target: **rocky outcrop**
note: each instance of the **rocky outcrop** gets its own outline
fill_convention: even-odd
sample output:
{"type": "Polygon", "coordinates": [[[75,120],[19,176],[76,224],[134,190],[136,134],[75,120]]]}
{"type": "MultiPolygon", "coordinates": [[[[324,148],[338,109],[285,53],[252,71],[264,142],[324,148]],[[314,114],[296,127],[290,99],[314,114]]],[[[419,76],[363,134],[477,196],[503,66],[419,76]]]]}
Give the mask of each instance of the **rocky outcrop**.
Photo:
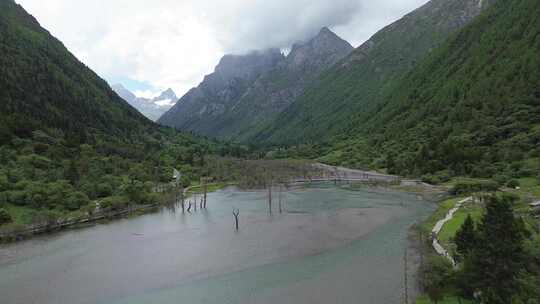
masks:
{"type": "Polygon", "coordinates": [[[131,92],[120,84],[116,84],[111,87],[120,97],[126,101],[133,107],[148,118],[155,121],[160,117],[167,111],[177,102],[178,98],[173,90],[170,88],[163,92],[157,97],[153,98],[146,98],[138,97],[131,92]]]}
{"type": "Polygon", "coordinates": [[[255,125],[258,125],[278,114],[300,96],[308,84],[318,75],[348,55],[354,48],[327,28],[323,28],[316,36],[308,41],[294,44],[289,54],[285,56],[277,49],[251,53],[247,55],[234,56],[230,55],[224,57],[216,68],[214,73],[205,77],[204,81],[185,95],[176,105],[157,122],[180,129],[193,131],[199,134],[231,139],[240,139],[248,135],[255,125]]]}
{"type": "Polygon", "coordinates": [[[197,87],[192,89],[180,99],[176,105],[159,119],[159,123],[179,129],[193,131],[206,135],[212,135],[213,125],[227,110],[234,107],[237,102],[261,75],[276,67],[285,58],[277,48],[264,51],[257,51],[244,55],[227,55],[222,58],[212,74],[206,76],[201,84],[197,87]]]}

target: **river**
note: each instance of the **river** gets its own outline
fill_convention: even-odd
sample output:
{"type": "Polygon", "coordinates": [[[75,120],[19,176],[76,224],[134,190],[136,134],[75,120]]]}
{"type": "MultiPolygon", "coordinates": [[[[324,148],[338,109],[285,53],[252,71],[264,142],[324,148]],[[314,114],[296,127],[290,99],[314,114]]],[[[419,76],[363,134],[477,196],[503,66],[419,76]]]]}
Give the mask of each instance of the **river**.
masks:
{"type": "Polygon", "coordinates": [[[403,262],[408,227],[431,213],[434,209],[433,205],[410,194],[366,189],[353,191],[329,186],[300,188],[284,193],[284,213],[278,214],[276,192],[273,215],[269,215],[265,192],[257,191],[247,192],[229,188],[208,194],[208,209],[184,214],[177,208],[165,208],[159,212],[130,219],[124,219],[83,229],[71,230],[14,244],[0,246],[0,293],[3,304],[94,303],[112,304],[173,303],[363,303],[370,304],[401,303],[403,288],[403,262]],[[235,232],[232,211],[235,207],[240,209],[240,230],[235,232]]]}

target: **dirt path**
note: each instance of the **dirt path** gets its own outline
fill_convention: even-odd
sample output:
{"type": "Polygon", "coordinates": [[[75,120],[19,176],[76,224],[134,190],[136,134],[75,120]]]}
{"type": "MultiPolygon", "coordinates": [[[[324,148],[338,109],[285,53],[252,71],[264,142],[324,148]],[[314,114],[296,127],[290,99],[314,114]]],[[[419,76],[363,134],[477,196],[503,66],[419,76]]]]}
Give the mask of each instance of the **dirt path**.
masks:
{"type": "Polygon", "coordinates": [[[435,251],[440,255],[449,259],[453,266],[456,267],[457,265],[456,261],[446,249],[442,246],[437,238],[438,235],[444,226],[448,221],[452,220],[454,215],[464,204],[473,200],[473,197],[468,197],[456,203],[455,207],[450,210],[447,214],[445,218],[437,222],[432,231],[433,236],[433,240],[432,244],[435,251]]]}

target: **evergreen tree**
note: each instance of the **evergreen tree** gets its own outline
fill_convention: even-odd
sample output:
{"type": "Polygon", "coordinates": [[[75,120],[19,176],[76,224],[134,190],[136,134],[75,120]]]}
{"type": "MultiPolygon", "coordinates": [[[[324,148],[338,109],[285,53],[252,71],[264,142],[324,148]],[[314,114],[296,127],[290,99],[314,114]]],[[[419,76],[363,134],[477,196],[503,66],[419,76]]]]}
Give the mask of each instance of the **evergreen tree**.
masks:
{"type": "Polygon", "coordinates": [[[80,177],[78,170],[74,161],[71,161],[69,166],[66,171],[64,175],[67,180],[70,181],[71,185],[75,186],[79,183],[80,177]]]}
{"type": "Polygon", "coordinates": [[[12,217],[10,215],[5,209],[1,208],[0,211],[0,225],[6,224],[11,222],[12,221],[12,217]]]}
{"type": "Polygon", "coordinates": [[[465,263],[464,275],[471,279],[481,292],[483,302],[493,304],[508,304],[518,292],[519,286],[518,278],[526,260],[524,248],[524,241],[527,236],[527,231],[522,220],[515,218],[510,201],[495,197],[490,197],[486,209],[486,213],[478,227],[479,237],[477,244],[469,256],[471,263],[465,263]]]}
{"type": "Polygon", "coordinates": [[[429,260],[424,266],[422,270],[423,274],[423,286],[424,290],[432,302],[436,304],[444,299],[444,294],[446,285],[446,281],[451,277],[452,273],[452,266],[449,261],[445,258],[438,256],[431,256],[429,260]]]}
{"type": "Polygon", "coordinates": [[[456,234],[455,239],[455,243],[457,247],[457,253],[456,258],[459,262],[463,257],[467,256],[469,252],[473,250],[477,243],[478,239],[477,230],[476,232],[475,224],[472,218],[469,213],[464,223],[461,227],[456,234]]]}

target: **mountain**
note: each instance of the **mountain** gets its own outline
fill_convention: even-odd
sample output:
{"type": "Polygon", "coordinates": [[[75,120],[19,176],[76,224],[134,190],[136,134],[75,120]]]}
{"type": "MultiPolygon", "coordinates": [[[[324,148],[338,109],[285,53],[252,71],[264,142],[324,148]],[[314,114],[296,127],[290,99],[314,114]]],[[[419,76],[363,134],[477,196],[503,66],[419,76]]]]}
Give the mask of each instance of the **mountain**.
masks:
{"type": "Polygon", "coordinates": [[[261,75],[273,69],[284,57],[277,48],[263,51],[257,51],[244,55],[227,55],[222,58],[212,74],[206,76],[201,84],[197,87],[192,89],[179,100],[176,105],[159,119],[158,123],[184,130],[195,131],[201,134],[210,135],[214,129],[214,122],[237,102],[261,75]]]}
{"type": "Polygon", "coordinates": [[[341,134],[351,121],[352,117],[357,115],[365,119],[370,117],[373,110],[380,104],[382,96],[406,73],[415,67],[416,63],[442,44],[450,35],[468,23],[493,1],[486,0],[433,0],[378,32],[348,56],[319,77],[302,93],[300,97],[271,122],[259,126],[248,139],[266,143],[284,143],[317,142],[330,140],[335,136],[341,134]]]}
{"type": "Polygon", "coordinates": [[[154,128],[153,124],[115,94],[107,83],[82,63],[66,49],[62,43],[55,38],[21,7],[11,0],[1,0],[0,5],[0,71],[2,77],[0,84],[0,118],[4,125],[3,131],[6,136],[14,132],[26,132],[31,129],[47,127],[67,131],[93,133],[97,132],[112,135],[127,135],[142,129],[154,128]]]}
{"type": "Polygon", "coordinates": [[[135,95],[120,84],[116,84],[111,87],[116,93],[131,105],[148,118],[155,121],[159,118],[175,104],[178,99],[174,91],[170,88],[160,94],[160,96],[151,99],[147,98],[140,98],[135,96],[135,95]]]}
{"type": "Polygon", "coordinates": [[[216,69],[215,73],[207,77],[199,87],[191,91],[179,101],[177,105],[162,117],[158,122],[167,125],[205,135],[231,139],[238,139],[246,137],[255,126],[269,120],[293,103],[297,97],[301,95],[307,85],[318,75],[349,54],[353,49],[351,45],[325,27],[316,36],[308,41],[294,44],[287,56],[282,55],[279,50],[270,50],[239,56],[225,56],[216,69]],[[232,71],[249,67],[254,57],[265,63],[247,77],[242,73],[227,73],[225,77],[221,75],[224,64],[232,71]],[[216,84],[215,78],[219,79],[219,85],[216,84]]]}
{"type": "Polygon", "coordinates": [[[377,109],[367,120],[359,116],[352,121],[351,127],[325,158],[328,162],[361,166],[371,166],[388,168],[390,172],[406,175],[434,175],[436,181],[440,176],[467,175],[486,178],[494,176],[503,181],[516,176],[538,176],[540,170],[540,55],[540,2],[533,0],[516,0],[512,1],[498,1],[488,10],[438,48],[434,50],[390,90],[377,109]]]}
{"type": "Polygon", "coordinates": [[[126,101],[131,105],[136,108],[134,104],[137,98],[137,96],[120,84],[116,84],[111,86],[112,90],[120,96],[120,97],[126,101]]]}

